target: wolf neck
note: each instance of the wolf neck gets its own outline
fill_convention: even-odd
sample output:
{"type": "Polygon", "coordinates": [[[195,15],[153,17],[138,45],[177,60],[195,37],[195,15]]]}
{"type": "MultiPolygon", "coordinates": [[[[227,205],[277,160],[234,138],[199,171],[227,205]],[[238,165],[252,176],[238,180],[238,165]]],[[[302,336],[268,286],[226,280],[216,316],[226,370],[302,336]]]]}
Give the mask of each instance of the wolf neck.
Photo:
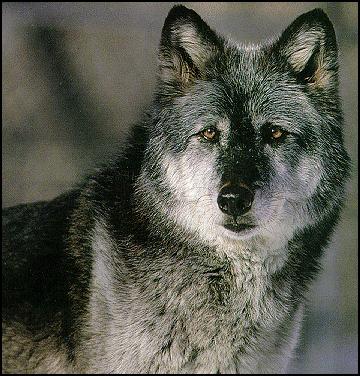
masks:
{"type": "MultiPolygon", "coordinates": [[[[293,277],[280,273],[271,274],[265,264],[252,259],[220,257],[213,253],[211,249],[204,247],[200,251],[180,242],[169,243],[160,239],[142,244],[129,237],[121,242],[114,242],[113,237],[104,224],[99,223],[95,228],[93,247],[96,253],[91,284],[97,287],[89,302],[95,311],[107,309],[104,301],[117,302],[109,313],[114,323],[108,336],[112,340],[115,347],[128,342],[135,348],[141,336],[143,325],[152,325],[158,336],[157,341],[160,350],[166,346],[166,339],[170,337],[175,349],[178,343],[185,340],[189,348],[199,348],[216,356],[217,352],[215,344],[237,352],[252,353],[254,357],[265,348],[282,348],[289,338],[291,341],[293,330],[290,324],[301,303],[300,295],[294,295],[293,277]],[[123,320],[119,319],[125,315],[127,324],[134,328],[139,328],[139,332],[133,333],[135,339],[120,337],[124,333],[123,320]],[[280,332],[286,336],[285,342],[275,343],[281,338],[270,334],[280,332]],[[131,302],[131,315],[122,308],[131,302]],[[267,342],[270,337],[273,343],[267,342]]],[[[98,327],[103,327],[102,323],[93,322],[95,334],[98,327]]],[[[152,341],[148,346],[155,346],[152,341]]]]}

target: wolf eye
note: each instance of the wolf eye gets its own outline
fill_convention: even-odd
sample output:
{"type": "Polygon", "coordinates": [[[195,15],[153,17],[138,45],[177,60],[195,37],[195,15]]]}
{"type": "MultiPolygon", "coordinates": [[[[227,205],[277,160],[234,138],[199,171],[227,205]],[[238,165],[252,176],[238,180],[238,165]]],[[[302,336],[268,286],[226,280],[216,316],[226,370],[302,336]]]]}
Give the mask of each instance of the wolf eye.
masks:
{"type": "Polygon", "coordinates": [[[280,127],[269,124],[267,124],[263,129],[263,136],[265,141],[268,142],[277,142],[281,141],[285,138],[288,133],[288,132],[280,128],[280,127]]]}
{"type": "Polygon", "coordinates": [[[274,139],[279,139],[283,136],[285,132],[279,128],[278,128],[275,127],[271,129],[271,137],[274,139]]]}
{"type": "Polygon", "coordinates": [[[216,141],[218,137],[219,132],[214,128],[210,127],[201,131],[200,134],[202,137],[208,141],[216,141]]]}

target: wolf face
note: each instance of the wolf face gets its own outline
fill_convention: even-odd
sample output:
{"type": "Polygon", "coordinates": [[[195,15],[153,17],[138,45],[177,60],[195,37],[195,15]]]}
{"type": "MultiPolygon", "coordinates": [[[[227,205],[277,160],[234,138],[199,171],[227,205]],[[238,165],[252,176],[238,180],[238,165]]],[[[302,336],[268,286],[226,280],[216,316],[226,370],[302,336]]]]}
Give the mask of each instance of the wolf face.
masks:
{"type": "Polygon", "coordinates": [[[277,252],[284,247],[297,231],[314,224],[341,204],[348,167],[348,157],[343,147],[342,117],[338,94],[337,48],[334,30],[330,21],[323,11],[317,9],[299,17],[278,38],[258,46],[245,46],[236,44],[216,34],[195,12],[179,5],[171,10],[163,28],[159,55],[160,69],[149,142],[145,157],[148,161],[140,176],[138,188],[156,206],[160,214],[154,221],[170,218],[177,230],[190,237],[200,237],[203,242],[224,248],[239,247],[277,252]]]}

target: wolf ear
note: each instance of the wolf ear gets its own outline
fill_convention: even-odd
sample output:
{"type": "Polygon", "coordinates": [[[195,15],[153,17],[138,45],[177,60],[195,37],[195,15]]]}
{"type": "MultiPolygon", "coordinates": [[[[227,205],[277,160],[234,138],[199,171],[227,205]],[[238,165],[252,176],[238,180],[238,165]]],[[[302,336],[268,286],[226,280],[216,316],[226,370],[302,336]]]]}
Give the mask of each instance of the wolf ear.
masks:
{"type": "Polygon", "coordinates": [[[181,5],[172,7],[166,19],[163,27],[159,51],[159,58],[160,78],[163,82],[172,83],[176,82],[185,85],[191,84],[195,78],[199,78],[203,75],[205,65],[209,58],[214,54],[221,44],[220,38],[216,34],[201,18],[196,12],[181,5]]]}
{"type": "Polygon", "coordinates": [[[313,87],[327,87],[336,81],[338,64],[337,57],[338,56],[336,38],[333,26],[325,12],[320,9],[316,9],[300,16],[282,33],[277,44],[277,51],[281,57],[286,59],[291,68],[296,75],[299,82],[310,85],[313,87]]]}

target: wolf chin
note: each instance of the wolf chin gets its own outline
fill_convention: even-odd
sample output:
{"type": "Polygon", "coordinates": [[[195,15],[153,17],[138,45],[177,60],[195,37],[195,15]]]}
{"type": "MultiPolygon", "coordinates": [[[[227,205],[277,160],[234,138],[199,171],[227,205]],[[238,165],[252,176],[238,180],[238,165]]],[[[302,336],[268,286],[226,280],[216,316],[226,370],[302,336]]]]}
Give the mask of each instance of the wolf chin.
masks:
{"type": "Polygon", "coordinates": [[[342,114],[338,92],[337,45],[333,25],[320,8],[301,15],[278,37],[257,46],[237,44],[217,34],[193,11],[178,5],[168,13],[160,40],[158,81],[151,106],[140,122],[134,126],[126,149],[109,165],[100,169],[80,186],[51,201],[17,206],[3,210],[3,372],[156,373],[284,373],[294,351],[299,334],[307,288],[318,270],[320,257],[338,220],[344,200],[345,184],[349,174],[349,158],[343,146],[342,114]]]}

